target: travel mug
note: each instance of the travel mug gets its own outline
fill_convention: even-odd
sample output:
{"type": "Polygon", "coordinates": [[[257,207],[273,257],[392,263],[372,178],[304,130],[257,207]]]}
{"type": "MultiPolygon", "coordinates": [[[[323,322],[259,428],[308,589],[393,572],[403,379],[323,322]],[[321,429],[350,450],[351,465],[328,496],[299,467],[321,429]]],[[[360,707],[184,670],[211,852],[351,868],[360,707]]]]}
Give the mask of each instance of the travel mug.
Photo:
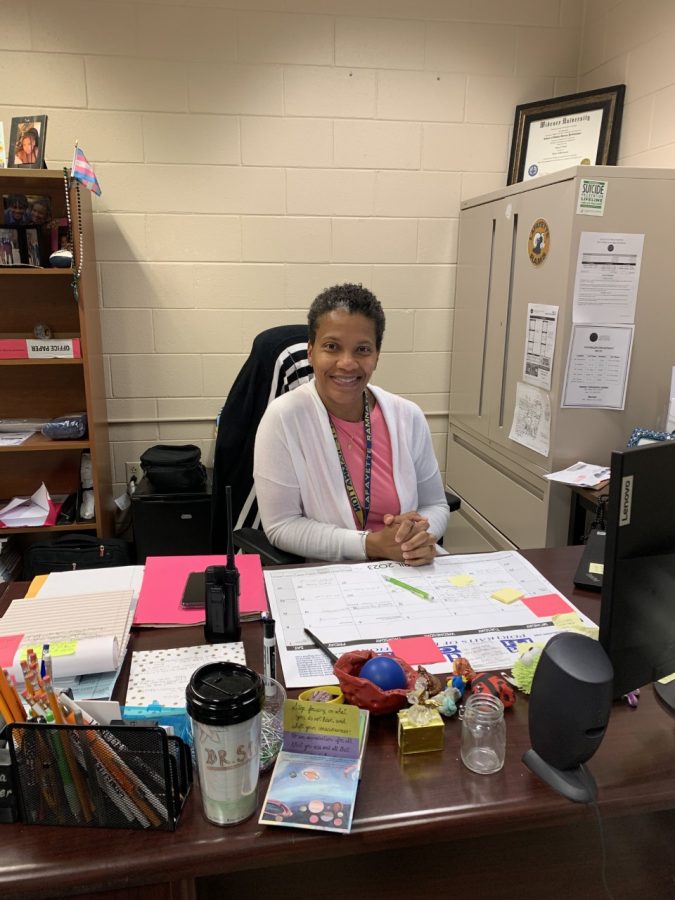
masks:
{"type": "Polygon", "coordinates": [[[201,667],[193,673],[186,689],[186,709],[190,719],[205,815],[211,822],[221,825],[235,824],[253,815],[257,805],[257,791],[260,757],[260,746],[264,683],[257,673],[242,665],[226,662],[214,662],[201,667]]]}

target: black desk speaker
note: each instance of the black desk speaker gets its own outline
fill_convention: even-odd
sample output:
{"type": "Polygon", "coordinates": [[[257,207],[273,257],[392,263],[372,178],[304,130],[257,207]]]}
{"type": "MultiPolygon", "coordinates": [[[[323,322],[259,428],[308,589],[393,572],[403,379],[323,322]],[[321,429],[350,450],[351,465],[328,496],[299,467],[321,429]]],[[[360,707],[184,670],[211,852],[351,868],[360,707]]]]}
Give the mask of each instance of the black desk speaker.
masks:
{"type": "Polygon", "coordinates": [[[571,800],[587,803],[595,799],[597,790],[593,777],[583,765],[598,748],[604,736],[610,713],[613,695],[613,668],[604,650],[597,641],[580,634],[565,632],[553,637],[545,646],[535,671],[529,705],[529,730],[532,747],[523,757],[524,763],[550,786],[571,800]]]}

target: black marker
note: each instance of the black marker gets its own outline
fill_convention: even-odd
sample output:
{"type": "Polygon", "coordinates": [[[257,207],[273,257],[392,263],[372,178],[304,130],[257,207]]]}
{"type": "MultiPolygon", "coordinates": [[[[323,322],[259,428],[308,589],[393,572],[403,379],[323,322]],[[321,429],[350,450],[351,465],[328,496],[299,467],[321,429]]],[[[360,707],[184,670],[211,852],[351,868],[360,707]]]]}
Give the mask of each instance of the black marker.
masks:
{"type": "MultiPolygon", "coordinates": [[[[275,622],[268,613],[263,619],[263,625],[264,631],[263,640],[264,662],[264,674],[269,678],[276,679],[276,651],[275,622]]],[[[272,695],[275,693],[271,685],[266,693],[272,695]]]]}

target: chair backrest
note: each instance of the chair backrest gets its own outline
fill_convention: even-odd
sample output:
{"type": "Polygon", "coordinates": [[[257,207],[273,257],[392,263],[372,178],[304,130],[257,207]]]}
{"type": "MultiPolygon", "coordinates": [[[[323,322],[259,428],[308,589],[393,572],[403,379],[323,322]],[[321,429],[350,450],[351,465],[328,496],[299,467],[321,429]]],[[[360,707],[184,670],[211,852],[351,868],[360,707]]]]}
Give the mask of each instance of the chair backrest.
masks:
{"type": "Polygon", "coordinates": [[[273,399],[311,379],[312,372],[307,355],[308,330],[306,325],[289,325],[270,328],[260,333],[254,340],[249,357],[237,376],[220,414],[214,456],[211,528],[211,545],[213,553],[223,553],[226,549],[226,510],[225,487],[231,485],[233,528],[251,527],[260,528],[260,522],[253,480],[253,455],[256,431],[265,409],[273,399]]]}

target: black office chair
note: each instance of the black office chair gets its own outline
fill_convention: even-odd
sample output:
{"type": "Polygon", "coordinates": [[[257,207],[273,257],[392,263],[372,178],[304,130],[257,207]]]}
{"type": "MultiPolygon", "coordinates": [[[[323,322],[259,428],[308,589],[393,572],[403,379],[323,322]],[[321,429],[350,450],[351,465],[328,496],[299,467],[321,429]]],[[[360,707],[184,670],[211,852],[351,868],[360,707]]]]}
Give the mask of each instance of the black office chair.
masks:
{"type": "MultiPolygon", "coordinates": [[[[253,459],[255,436],[260,419],[271,400],[311,379],[312,371],[307,358],[308,329],[306,325],[289,325],[270,328],[260,333],[254,340],[249,357],[235,379],[219,418],[214,457],[211,515],[211,548],[213,553],[222,554],[227,549],[225,487],[230,484],[232,500],[232,519],[235,532],[235,545],[244,551],[247,534],[257,535],[260,541],[267,541],[261,529],[253,479],[253,459]]],[[[269,555],[283,554],[267,542],[269,555]]],[[[297,561],[299,557],[293,557],[285,561],[297,561]]],[[[247,552],[262,552],[257,549],[247,552]]]]}

